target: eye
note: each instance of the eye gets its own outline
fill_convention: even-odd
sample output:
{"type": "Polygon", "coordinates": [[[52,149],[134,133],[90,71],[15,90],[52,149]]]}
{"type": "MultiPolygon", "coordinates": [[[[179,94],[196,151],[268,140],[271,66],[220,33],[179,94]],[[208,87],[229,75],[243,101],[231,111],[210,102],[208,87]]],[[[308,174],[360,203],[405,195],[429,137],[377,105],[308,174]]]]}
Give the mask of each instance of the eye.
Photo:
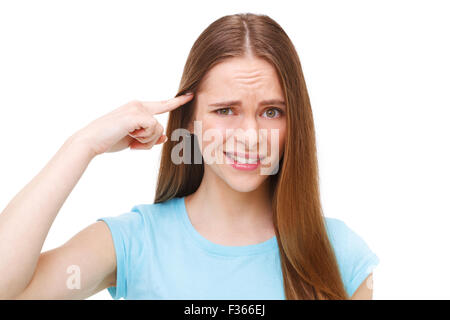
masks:
{"type": "Polygon", "coordinates": [[[277,114],[278,112],[278,117],[281,116],[281,115],[283,112],[281,109],[273,107],[274,108],[270,108],[266,109],[265,113],[267,113],[269,119],[270,118],[277,118],[277,114]]]}
{"type": "Polygon", "coordinates": [[[231,110],[231,108],[229,107],[225,108],[223,108],[215,110],[216,111],[213,111],[219,115],[228,115],[228,110],[232,111],[231,110]]]}

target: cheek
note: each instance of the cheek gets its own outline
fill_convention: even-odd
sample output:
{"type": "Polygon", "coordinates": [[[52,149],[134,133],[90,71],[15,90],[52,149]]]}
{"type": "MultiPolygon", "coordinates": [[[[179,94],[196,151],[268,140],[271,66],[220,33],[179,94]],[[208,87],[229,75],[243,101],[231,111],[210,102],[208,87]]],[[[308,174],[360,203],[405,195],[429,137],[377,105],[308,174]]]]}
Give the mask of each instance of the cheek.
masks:
{"type": "Polygon", "coordinates": [[[202,131],[202,152],[206,151],[215,154],[213,150],[218,148],[223,145],[226,140],[226,130],[230,126],[223,122],[217,119],[207,115],[205,115],[197,121],[201,121],[202,131]]]}
{"type": "Polygon", "coordinates": [[[270,146],[272,150],[278,149],[280,156],[284,151],[285,144],[286,138],[286,127],[284,123],[278,123],[278,124],[265,127],[266,130],[267,128],[267,135],[268,143],[270,146]],[[278,132],[278,134],[275,133],[278,132]],[[278,140],[273,140],[276,139],[278,140]]]}

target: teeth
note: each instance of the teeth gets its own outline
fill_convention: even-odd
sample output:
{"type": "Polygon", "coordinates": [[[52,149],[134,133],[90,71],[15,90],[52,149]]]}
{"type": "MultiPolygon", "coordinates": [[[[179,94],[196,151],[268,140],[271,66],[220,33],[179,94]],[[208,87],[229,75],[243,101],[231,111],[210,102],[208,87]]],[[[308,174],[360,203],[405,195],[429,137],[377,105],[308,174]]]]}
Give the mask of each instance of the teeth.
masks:
{"type": "Polygon", "coordinates": [[[258,159],[248,159],[238,156],[232,155],[234,154],[227,153],[228,156],[232,159],[238,162],[238,163],[247,164],[256,164],[258,161],[258,159]]]}

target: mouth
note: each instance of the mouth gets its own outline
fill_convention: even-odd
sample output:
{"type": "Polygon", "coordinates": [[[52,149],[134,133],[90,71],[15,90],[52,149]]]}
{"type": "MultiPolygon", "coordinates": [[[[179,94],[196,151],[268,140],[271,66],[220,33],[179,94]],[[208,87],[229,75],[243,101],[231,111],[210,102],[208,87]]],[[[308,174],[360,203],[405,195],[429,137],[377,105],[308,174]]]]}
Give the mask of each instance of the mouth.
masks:
{"type": "Polygon", "coordinates": [[[232,161],[231,166],[236,169],[241,170],[252,170],[256,169],[264,158],[257,155],[244,154],[235,152],[223,152],[226,157],[232,161]]]}

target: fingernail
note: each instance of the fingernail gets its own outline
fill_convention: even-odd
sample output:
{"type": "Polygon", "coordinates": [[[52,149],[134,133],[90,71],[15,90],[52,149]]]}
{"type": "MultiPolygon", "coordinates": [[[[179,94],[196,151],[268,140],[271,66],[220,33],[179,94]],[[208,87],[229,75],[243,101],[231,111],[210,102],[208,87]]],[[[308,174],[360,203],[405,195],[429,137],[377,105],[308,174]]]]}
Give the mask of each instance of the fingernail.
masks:
{"type": "Polygon", "coordinates": [[[164,144],[168,139],[168,137],[166,135],[163,142],[164,144]]]}
{"type": "Polygon", "coordinates": [[[193,95],[193,92],[189,92],[184,95],[188,96],[193,95]]]}

